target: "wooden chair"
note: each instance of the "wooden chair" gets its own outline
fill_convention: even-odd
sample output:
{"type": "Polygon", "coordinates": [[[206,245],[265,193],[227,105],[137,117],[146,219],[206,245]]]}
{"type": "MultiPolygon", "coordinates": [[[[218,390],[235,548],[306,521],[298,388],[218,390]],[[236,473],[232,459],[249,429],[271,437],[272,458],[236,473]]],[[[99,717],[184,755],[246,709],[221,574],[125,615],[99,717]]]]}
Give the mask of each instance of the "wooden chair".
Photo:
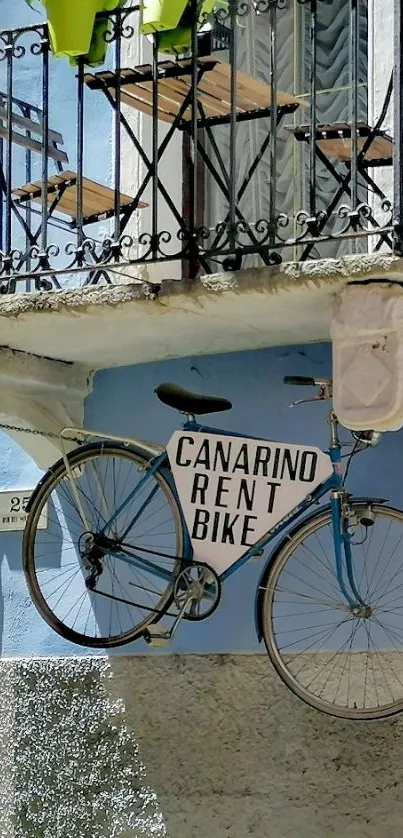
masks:
{"type": "MultiPolygon", "coordinates": [[[[211,54],[197,58],[197,128],[196,147],[201,159],[228,203],[230,203],[229,181],[218,145],[212,133],[214,126],[231,125],[231,68],[228,63],[211,54]],[[204,130],[206,138],[210,141],[210,153],[207,154],[204,143],[200,139],[200,129],[204,130]]],[[[158,150],[159,159],[169,146],[169,141],[177,129],[191,138],[193,133],[192,104],[193,99],[192,78],[192,61],[186,58],[174,62],[169,60],[158,62],[157,111],[158,120],[168,124],[169,128],[158,150]]],[[[246,221],[240,208],[240,201],[270,143],[270,120],[274,104],[271,85],[256,79],[241,71],[236,71],[236,123],[264,118],[269,128],[264,134],[261,144],[235,197],[235,212],[237,219],[243,224],[256,245],[256,237],[246,221]]],[[[153,118],[153,73],[150,63],[122,70],[117,73],[108,71],[84,75],[84,81],[91,90],[101,90],[116,110],[117,88],[121,103],[153,118]]],[[[299,107],[300,101],[290,94],[277,91],[275,123],[278,127],[285,115],[292,113],[299,107]]],[[[138,194],[139,198],[152,176],[152,161],[146,155],[122,111],[119,116],[135,147],[141,155],[148,169],[138,194]]],[[[177,221],[181,230],[187,236],[187,223],[172,203],[163,185],[159,180],[159,189],[177,221]]],[[[262,259],[270,264],[266,246],[261,253],[262,259]]]]}
{"type": "MultiPolygon", "coordinates": [[[[70,219],[70,226],[75,227],[77,223],[78,206],[77,195],[77,173],[63,167],[68,164],[68,156],[63,147],[63,136],[58,132],[49,128],[48,139],[47,158],[55,164],[57,173],[49,175],[46,185],[39,179],[12,189],[13,200],[16,206],[32,201],[42,203],[46,191],[50,217],[59,212],[70,219]]],[[[25,149],[30,153],[43,154],[43,129],[40,110],[18,100],[13,100],[13,108],[11,112],[12,131],[11,136],[12,143],[25,149]],[[24,106],[32,115],[28,118],[17,111],[17,106],[24,106]]],[[[113,216],[115,211],[115,193],[113,189],[96,181],[83,177],[82,184],[82,222],[84,226],[113,216]]],[[[0,137],[7,139],[9,132],[9,114],[6,105],[6,95],[0,92],[0,137]]],[[[136,202],[131,196],[121,193],[119,199],[120,210],[123,214],[148,205],[140,201],[136,202]]],[[[3,187],[5,181],[3,172],[3,187]]]]}

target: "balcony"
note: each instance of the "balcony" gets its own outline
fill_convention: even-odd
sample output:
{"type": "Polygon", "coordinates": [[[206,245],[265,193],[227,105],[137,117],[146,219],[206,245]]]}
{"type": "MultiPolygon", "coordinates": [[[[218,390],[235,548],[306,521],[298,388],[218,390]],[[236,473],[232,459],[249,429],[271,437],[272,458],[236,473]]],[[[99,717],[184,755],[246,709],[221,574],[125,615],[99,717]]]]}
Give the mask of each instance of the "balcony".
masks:
{"type": "Polygon", "coordinates": [[[175,356],[328,339],[331,295],[351,277],[402,280],[403,183],[401,154],[403,133],[401,60],[403,40],[400,3],[394,0],[379,4],[364,0],[235,0],[199,25],[193,0],[188,48],[181,54],[163,54],[161,40],[140,34],[139,6],[128,6],[108,15],[106,64],[89,68],[80,58],[73,67],[51,55],[47,24],[35,23],[0,32],[0,280],[3,345],[31,354],[101,366],[175,356]]]}
{"type": "MultiPolygon", "coordinates": [[[[47,26],[32,13],[33,24],[0,32],[0,227],[0,386],[3,422],[56,435],[63,425],[80,425],[93,369],[186,356],[328,340],[332,297],[346,282],[379,279],[403,283],[402,77],[403,31],[399,0],[241,0],[197,28],[193,1],[187,53],[163,55],[161,43],[140,34],[139,7],[126,7],[108,16],[106,64],[92,68],[79,61],[72,67],[51,55],[47,26]]],[[[16,438],[43,466],[55,459],[58,443],[19,433],[16,438]]]]}
{"type": "Polygon", "coordinates": [[[382,38],[374,48],[366,0],[246,0],[219,11],[202,33],[193,27],[191,51],[182,56],[159,54],[157,39],[151,43],[139,33],[138,6],[112,14],[106,66],[91,69],[78,62],[74,69],[51,57],[46,24],[0,32],[0,273],[2,293],[121,282],[143,276],[136,266],[150,266],[151,277],[187,279],[228,270],[365,253],[401,252],[401,185],[400,50],[380,77],[382,38]]]}

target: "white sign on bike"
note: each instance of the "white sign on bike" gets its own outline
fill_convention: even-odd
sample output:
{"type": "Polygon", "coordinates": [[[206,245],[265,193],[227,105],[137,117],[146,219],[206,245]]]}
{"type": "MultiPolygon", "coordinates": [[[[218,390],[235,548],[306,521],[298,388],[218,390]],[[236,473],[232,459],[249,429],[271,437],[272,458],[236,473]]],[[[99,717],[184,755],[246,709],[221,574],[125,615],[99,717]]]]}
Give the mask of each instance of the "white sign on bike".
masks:
{"type": "Polygon", "coordinates": [[[195,554],[195,560],[206,562],[220,574],[229,567],[332,474],[332,464],[329,456],[317,448],[237,437],[181,431],[176,431],[166,447],[181,505],[195,554]]]}

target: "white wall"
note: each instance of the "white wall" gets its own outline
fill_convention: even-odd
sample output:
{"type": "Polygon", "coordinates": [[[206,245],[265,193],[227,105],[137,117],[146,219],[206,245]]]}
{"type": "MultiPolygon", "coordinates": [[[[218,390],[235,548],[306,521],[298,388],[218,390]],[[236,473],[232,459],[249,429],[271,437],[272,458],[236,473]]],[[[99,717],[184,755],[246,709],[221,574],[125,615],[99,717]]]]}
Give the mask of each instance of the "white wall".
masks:
{"type": "MultiPolygon", "coordinates": [[[[370,126],[374,126],[377,122],[382,111],[388,86],[394,63],[394,0],[368,0],[368,19],[369,23],[368,42],[368,121],[370,126]]],[[[393,201],[393,167],[383,167],[369,172],[388,200],[393,201]]],[[[382,129],[392,137],[394,133],[393,116],[393,94],[382,129]]],[[[377,217],[379,217],[379,201],[369,193],[369,205],[374,208],[378,206],[377,217]]],[[[369,239],[369,251],[376,241],[369,239]]],[[[383,245],[381,250],[388,251],[388,247],[383,245]]],[[[388,217],[387,212],[384,219],[388,217]]]]}
{"type": "MultiPolygon", "coordinates": [[[[178,130],[171,140],[159,164],[159,176],[177,208],[182,212],[182,135],[178,130]]],[[[147,171],[124,128],[122,128],[121,139],[122,162],[121,171],[123,191],[129,194],[135,194],[147,171]]],[[[127,20],[134,28],[136,34],[129,39],[122,38],[122,67],[132,67],[150,62],[152,58],[151,44],[138,30],[139,21],[138,14],[132,14],[127,20]]],[[[152,158],[152,117],[124,105],[122,111],[150,159],[152,158]]],[[[137,267],[125,268],[123,272],[126,276],[126,281],[130,281],[131,276],[140,276],[158,284],[163,279],[181,279],[181,264],[177,261],[165,264],[148,264],[146,273],[141,274],[137,267]]],[[[182,247],[177,237],[178,224],[164,200],[161,196],[158,207],[158,231],[166,230],[172,237],[171,243],[161,245],[167,253],[173,253],[182,247]]],[[[150,204],[148,209],[140,210],[134,220],[128,226],[127,231],[137,238],[143,234],[152,233],[152,186],[150,181],[141,199],[150,204]]],[[[161,143],[170,126],[163,122],[158,122],[158,142],[161,143]]],[[[141,245],[137,252],[142,252],[141,245]]]]}

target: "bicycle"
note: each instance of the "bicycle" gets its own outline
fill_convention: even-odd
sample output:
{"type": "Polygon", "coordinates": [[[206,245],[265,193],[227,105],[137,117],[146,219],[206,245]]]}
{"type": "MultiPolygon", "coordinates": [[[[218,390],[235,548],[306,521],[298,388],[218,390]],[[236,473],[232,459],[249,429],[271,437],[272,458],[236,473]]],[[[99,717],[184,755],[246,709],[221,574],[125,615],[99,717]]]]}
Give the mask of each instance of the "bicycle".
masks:
{"type": "MultiPolygon", "coordinates": [[[[222,584],[249,559],[261,556],[269,541],[283,534],[265,564],[256,594],[256,629],[276,670],[286,685],[312,708],[346,719],[372,719],[390,716],[403,710],[403,677],[401,659],[403,564],[398,554],[403,537],[403,512],[387,506],[383,498],[354,498],[347,492],[345,481],[353,455],[377,444],[381,435],[375,432],[354,433],[351,451],[343,456],[337,416],[329,410],[330,444],[327,453],[315,448],[256,439],[198,424],[195,417],[231,409],[231,403],[225,399],[195,394],[166,383],[156,389],[160,401],[186,415],[182,430],[174,433],[166,447],[133,438],[102,437],[94,432],[74,430],[85,443],[67,453],[45,474],[30,499],[23,543],[24,570],[32,599],[45,621],[64,638],[86,647],[113,648],[140,638],[155,646],[168,644],[182,621],[207,619],[219,605],[222,584]],[[324,506],[319,503],[330,492],[330,501],[324,506]]],[[[287,376],[286,383],[317,387],[317,394],[294,403],[332,399],[331,380],[287,376]]],[[[61,433],[62,442],[72,429],[61,433]]]]}

